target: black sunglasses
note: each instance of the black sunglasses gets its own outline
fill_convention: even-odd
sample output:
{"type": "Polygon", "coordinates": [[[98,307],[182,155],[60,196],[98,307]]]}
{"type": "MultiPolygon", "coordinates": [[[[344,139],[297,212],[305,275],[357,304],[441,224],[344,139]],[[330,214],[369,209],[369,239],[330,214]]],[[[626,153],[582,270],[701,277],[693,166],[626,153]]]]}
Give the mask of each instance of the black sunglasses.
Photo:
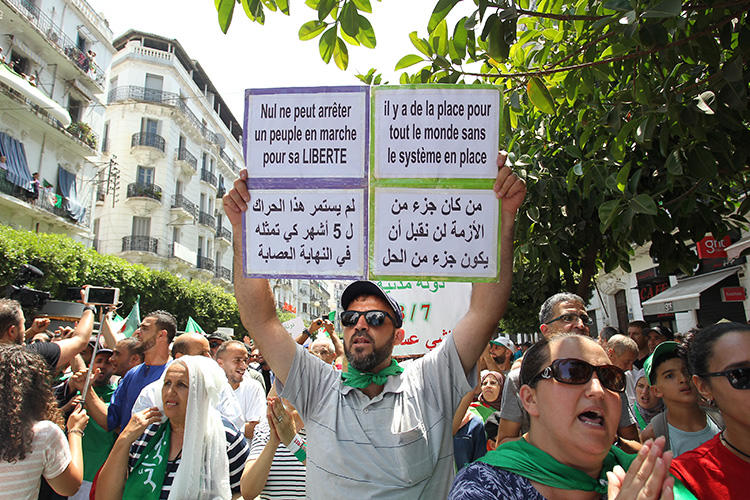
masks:
{"type": "Polygon", "coordinates": [[[741,367],[727,370],[720,372],[707,373],[699,375],[701,377],[714,377],[723,376],[727,378],[731,386],[736,389],[745,390],[750,389],[750,367],[741,367]]]}
{"type": "Polygon", "coordinates": [[[575,322],[579,317],[583,324],[588,326],[593,324],[593,319],[585,314],[570,313],[566,313],[550,320],[544,324],[550,324],[557,321],[562,321],[567,324],[575,322]]]}
{"type": "Polygon", "coordinates": [[[391,315],[384,311],[378,310],[371,310],[367,311],[345,311],[340,315],[340,319],[343,326],[347,327],[351,327],[357,324],[360,316],[364,315],[367,324],[374,327],[378,327],[384,324],[386,317],[391,319],[391,321],[395,326],[395,321],[391,315]]]}
{"type": "Polygon", "coordinates": [[[621,393],[625,391],[626,383],[626,376],[624,371],[612,364],[595,366],[585,361],[572,358],[563,358],[554,361],[540,373],[532,379],[529,385],[533,386],[538,379],[548,379],[552,378],[561,383],[573,385],[582,385],[587,383],[595,372],[603,387],[614,392],[621,393]]]}

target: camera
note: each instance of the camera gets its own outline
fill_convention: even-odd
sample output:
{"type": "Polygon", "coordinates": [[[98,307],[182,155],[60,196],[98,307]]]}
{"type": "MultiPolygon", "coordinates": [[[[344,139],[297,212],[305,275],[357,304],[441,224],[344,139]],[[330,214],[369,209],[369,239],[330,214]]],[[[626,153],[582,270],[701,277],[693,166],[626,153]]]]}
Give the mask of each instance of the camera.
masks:
{"type": "Polygon", "coordinates": [[[34,266],[29,264],[24,264],[17,270],[13,283],[6,288],[5,297],[18,301],[23,308],[40,309],[50,298],[50,293],[38,290],[25,286],[28,283],[35,279],[43,278],[44,274],[41,270],[34,266]]]}

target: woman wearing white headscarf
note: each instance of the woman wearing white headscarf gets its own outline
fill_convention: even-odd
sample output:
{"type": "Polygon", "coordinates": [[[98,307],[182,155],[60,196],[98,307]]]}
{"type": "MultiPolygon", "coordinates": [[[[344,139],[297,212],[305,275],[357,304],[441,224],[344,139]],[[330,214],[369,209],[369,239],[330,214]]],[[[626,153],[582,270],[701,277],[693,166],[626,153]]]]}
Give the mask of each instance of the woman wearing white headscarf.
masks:
{"type": "Polygon", "coordinates": [[[96,486],[96,499],[134,499],[139,500],[162,499],[188,499],[203,500],[228,499],[239,490],[241,475],[248,452],[247,444],[241,433],[215,410],[215,402],[226,376],[213,360],[200,356],[183,356],[169,365],[163,376],[162,409],[154,407],[135,414],[121,433],[100,472],[96,486]],[[162,410],[167,419],[162,423],[162,410]]]}

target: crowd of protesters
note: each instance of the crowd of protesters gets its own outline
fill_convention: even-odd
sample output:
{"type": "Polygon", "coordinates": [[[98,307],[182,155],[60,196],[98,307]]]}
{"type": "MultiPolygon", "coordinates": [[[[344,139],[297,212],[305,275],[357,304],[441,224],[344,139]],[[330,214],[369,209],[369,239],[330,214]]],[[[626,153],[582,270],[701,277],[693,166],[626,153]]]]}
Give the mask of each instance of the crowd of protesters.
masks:
{"type": "MultiPolygon", "coordinates": [[[[235,292],[247,337],[241,342],[222,334],[178,333],[176,319],[167,311],[148,312],[131,338],[94,335],[93,307],[86,305],[74,329],[48,334],[49,319],[34,318],[27,329],[23,310],[15,300],[0,300],[0,499],[71,498],[111,499],[326,498],[345,493],[366,498],[565,499],[744,499],[744,479],[750,467],[750,325],[722,322],[677,338],[670,330],[634,320],[625,335],[610,326],[595,336],[581,296],[559,292],[539,306],[539,342],[519,347],[496,329],[511,292],[514,221],[526,188],[499,156],[495,192],[502,201],[500,279],[495,283],[474,283],[468,310],[436,350],[400,365],[391,354],[404,335],[400,305],[372,281],[355,281],[341,295],[340,333],[327,318],[319,318],[294,339],[276,317],[274,298],[267,280],[235,276],[235,292]]],[[[223,201],[227,216],[238,235],[249,198],[245,170],[223,201]]],[[[242,268],[241,241],[235,243],[235,267],[242,268]]],[[[111,322],[106,318],[100,328],[111,333],[111,322]]]]}

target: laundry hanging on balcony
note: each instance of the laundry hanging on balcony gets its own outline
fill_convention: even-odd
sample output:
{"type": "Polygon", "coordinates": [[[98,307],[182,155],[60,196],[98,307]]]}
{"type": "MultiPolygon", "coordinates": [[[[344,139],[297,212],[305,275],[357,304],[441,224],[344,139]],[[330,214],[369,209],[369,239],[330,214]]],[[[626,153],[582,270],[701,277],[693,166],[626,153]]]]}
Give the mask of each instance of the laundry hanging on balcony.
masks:
{"type": "Polygon", "coordinates": [[[75,174],[69,172],[61,166],[58,166],[58,188],[62,196],[65,200],[65,208],[69,216],[80,223],[84,218],[86,213],[86,208],[79,202],[77,194],[76,178],[75,174]]]}
{"type": "Polygon", "coordinates": [[[0,131],[0,154],[4,155],[7,159],[6,164],[8,168],[6,179],[11,183],[27,191],[32,192],[31,182],[32,177],[29,171],[26,156],[25,149],[22,143],[0,131]]]}

